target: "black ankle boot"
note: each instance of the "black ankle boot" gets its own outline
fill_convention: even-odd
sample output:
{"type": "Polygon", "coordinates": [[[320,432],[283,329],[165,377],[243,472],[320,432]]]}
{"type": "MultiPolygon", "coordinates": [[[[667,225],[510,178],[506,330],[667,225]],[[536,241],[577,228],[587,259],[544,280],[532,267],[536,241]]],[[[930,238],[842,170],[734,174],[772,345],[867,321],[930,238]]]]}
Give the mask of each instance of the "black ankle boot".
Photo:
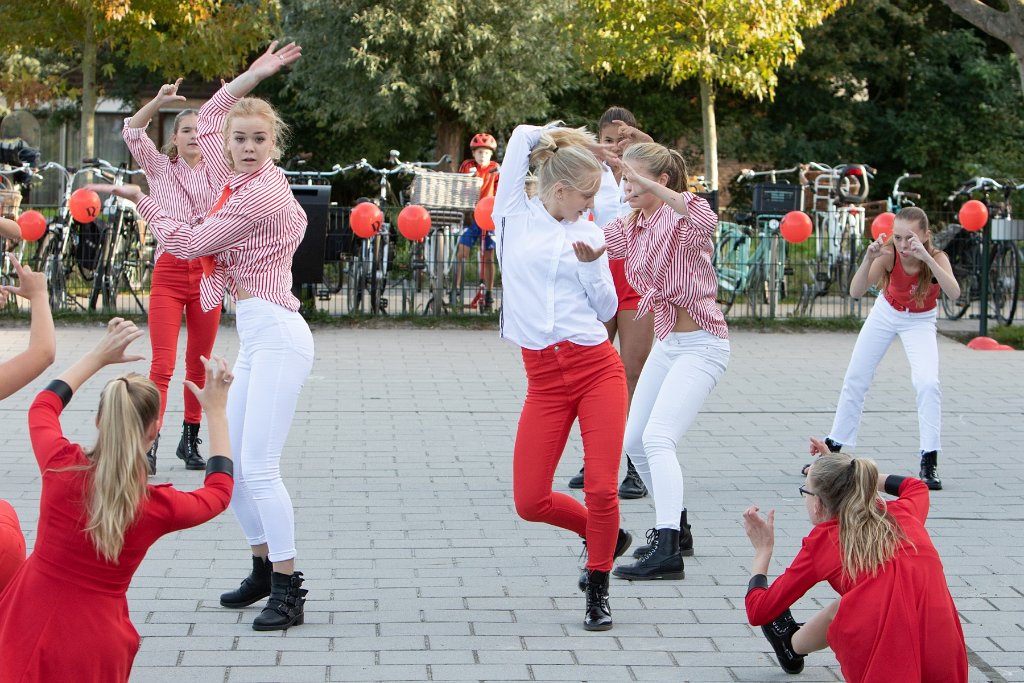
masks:
{"type": "Polygon", "coordinates": [[[619,487],[618,494],[621,499],[637,499],[642,498],[648,495],[647,489],[634,466],[631,460],[627,457],[627,472],[625,477],[619,487]]]}
{"type": "Polygon", "coordinates": [[[685,576],[683,560],[680,551],[680,531],[666,528],[653,530],[647,534],[652,548],[634,564],[617,566],[613,572],[615,576],[629,580],[638,580],[683,579],[685,576]]]}
{"type": "MultiPolygon", "coordinates": [[[[618,558],[623,555],[632,543],[632,535],[627,531],[620,528],[618,532],[616,544],[613,555],[613,560],[618,558]]],[[[581,592],[585,592],[587,588],[589,570],[584,568],[581,571],[578,581],[578,587],[581,592]]],[[[584,548],[580,559],[585,563],[587,556],[586,538],[583,541],[584,548]]]]}
{"type": "Polygon", "coordinates": [[[581,467],[580,471],[574,476],[569,480],[568,487],[571,489],[583,489],[584,485],[584,468],[581,467]]]}
{"type": "Polygon", "coordinates": [[[602,631],[611,629],[613,624],[610,610],[608,590],[609,586],[609,573],[597,570],[588,570],[588,576],[586,594],[586,611],[584,623],[585,630],[592,631],[602,631]]]}
{"type": "Polygon", "coordinates": [[[177,457],[185,462],[186,469],[191,470],[204,470],[207,464],[198,451],[198,444],[202,443],[198,436],[200,424],[196,423],[183,422],[182,433],[176,452],[177,457]]]}
{"type": "Polygon", "coordinates": [[[146,455],[148,472],[149,475],[156,475],[156,455],[158,447],[160,435],[158,433],[146,455]]]}
{"type": "Polygon", "coordinates": [[[300,625],[304,623],[304,602],[308,591],[301,588],[303,581],[301,572],[295,572],[290,575],[277,572],[273,572],[271,579],[271,589],[270,598],[260,615],[253,621],[253,629],[259,631],[283,630],[295,625],[300,625]]]}
{"type": "Polygon", "coordinates": [[[253,556],[252,561],[253,566],[252,571],[242,582],[238,589],[224,593],[220,597],[220,604],[225,607],[232,608],[241,608],[252,604],[270,595],[271,587],[272,563],[268,558],[253,556]]]}
{"type": "Polygon", "coordinates": [[[780,616],[768,624],[761,627],[764,634],[775,651],[779,663],[783,670],[790,674],[796,674],[801,673],[804,667],[804,656],[795,652],[792,645],[792,637],[799,629],[801,625],[795,622],[788,607],[780,616]]]}
{"type": "Polygon", "coordinates": [[[942,490],[942,483],[937,470],[937,451],[929,451],[931,452],[922,453],[921,458],[919,478],[927,485],[930,490],[942,490]]]}
{"type": "MultiPolygon", "coordinates": [[[[693,556],[693,539],[690,526],[687,519],[687,510],[684,508],[681,513],[680,522],[680,554],[685,557],[693,556]]],[[[650,544],[637,547],[633,553],[633,557],[639,559],[651,550],[650,544]]],[[[648,534],[653,535],[654,529],[649,529],[648,534]]]]}

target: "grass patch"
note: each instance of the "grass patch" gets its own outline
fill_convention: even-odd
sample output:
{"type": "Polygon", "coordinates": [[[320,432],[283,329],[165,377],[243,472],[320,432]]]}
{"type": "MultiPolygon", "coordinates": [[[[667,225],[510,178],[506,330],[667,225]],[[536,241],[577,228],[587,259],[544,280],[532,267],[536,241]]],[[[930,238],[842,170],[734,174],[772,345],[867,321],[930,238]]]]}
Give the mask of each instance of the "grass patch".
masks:
{"type": "Polygon", "coordinates": [[[766,333],[794,333],[823,331],[828,332],[858,332],[863,324],[863,319],[850,316],[836,318],[819,318],[797,317],[770,319],[740,318],[727,320],[730,329],[756,331],[766,333]]]}

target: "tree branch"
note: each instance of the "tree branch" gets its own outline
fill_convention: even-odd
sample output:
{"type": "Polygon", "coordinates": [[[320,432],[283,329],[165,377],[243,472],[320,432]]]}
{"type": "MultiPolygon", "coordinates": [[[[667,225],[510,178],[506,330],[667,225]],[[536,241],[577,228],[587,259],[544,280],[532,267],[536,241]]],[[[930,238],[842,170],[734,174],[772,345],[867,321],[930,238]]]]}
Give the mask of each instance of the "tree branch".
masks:
{"type": "MultiPolygon", "coordinates": [[[[969,22],[984,32],[1008,44],[1020,33],[1019,24],[1015,21],[1007,21],[1010,13],[998,10],[985,4],[979,0],[941,0],[947,6],[956,14],[969,22]]],[[[1020,4],[1020,0],[1008,0],[1010,5],[1020,4]]]]}

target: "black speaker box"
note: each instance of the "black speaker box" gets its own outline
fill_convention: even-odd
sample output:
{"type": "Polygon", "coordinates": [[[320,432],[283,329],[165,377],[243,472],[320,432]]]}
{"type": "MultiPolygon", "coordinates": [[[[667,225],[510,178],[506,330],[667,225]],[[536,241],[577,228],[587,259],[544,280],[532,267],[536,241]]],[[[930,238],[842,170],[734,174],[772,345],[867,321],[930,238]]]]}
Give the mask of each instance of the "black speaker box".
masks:
{"type": "Polygon", "coordinates": [[[291,190],[306,213],[308,222],[305,234],[294,255],[292,265],[293,286],[323,282],[324,265],[331,186],[292,185],[291,190]]]}

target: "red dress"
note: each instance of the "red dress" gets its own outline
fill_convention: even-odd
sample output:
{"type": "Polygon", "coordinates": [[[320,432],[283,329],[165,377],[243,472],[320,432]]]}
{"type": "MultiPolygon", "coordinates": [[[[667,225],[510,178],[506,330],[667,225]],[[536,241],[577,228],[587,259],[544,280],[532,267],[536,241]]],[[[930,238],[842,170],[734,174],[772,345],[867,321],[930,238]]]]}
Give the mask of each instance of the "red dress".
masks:
{"type": "Polygon", "coordinates": [[[9,683],[72,681],[79,683],[113,683],[127,680],[140,643],[138,634],[129,619],[126,589],[149,547],[164,534],[201,524],[225,510],[233,489],[232,477],[221,472],[207,476],[204,487],[186,494],[167,485],[151,486],[134,524],[127,532],[118,564],[111,564],[101,558],[83,528],[87,515],[84,504],[90,475],[82,471],[54,471],[89,463],[80,447],[64,438],[59,420],[63,407],[61,397],[47,389],[37,396],[28,413],[31,441],[42,475],[40,514],[34,550],[0,596],[0,682],[9,683]]]}
{"type": "Polygon", "coordinates": [[[969,678],[964,637],[938,554],[924,526],[930,504],[927,486],[917,479],[907,478],[899,485],[899,499],[886,505],[916,550],[907,543],[873,576],[863,574],[853,583],[842,570],[837,521],[831,520],[817,525],[804,540],[800,551],[788,569],[767,588],[754,587],[746,595],[746,611],[751,625],[763,625],[775,619],[819,581],[826,580],[842,597],[838,613],[828,629],[827,638],[848,683],[926,683],[964,683],[969,678]]]}

